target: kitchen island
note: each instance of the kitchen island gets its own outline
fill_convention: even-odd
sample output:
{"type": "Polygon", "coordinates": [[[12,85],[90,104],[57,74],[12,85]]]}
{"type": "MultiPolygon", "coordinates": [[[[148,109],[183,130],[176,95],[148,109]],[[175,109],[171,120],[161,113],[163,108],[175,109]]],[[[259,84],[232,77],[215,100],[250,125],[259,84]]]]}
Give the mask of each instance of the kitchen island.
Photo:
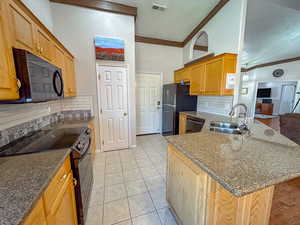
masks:
{"type": "Polygon", "coordinates": [[[251,132],[250,136],[233,135],[217,133],[208,130],[210,121],[231,121],[230,118],[211,114],[190,112],[181,114],[181,116],[192,116],[205,119],[205,123],[201,132],[167,137],[168,145],[167,199],[180,224],[187,225],[268,225],[271,211],[275,185],[296,178],[300,176],[300,147],[295,143],[259,122],[254,121],[249,125],[251,132]]]}

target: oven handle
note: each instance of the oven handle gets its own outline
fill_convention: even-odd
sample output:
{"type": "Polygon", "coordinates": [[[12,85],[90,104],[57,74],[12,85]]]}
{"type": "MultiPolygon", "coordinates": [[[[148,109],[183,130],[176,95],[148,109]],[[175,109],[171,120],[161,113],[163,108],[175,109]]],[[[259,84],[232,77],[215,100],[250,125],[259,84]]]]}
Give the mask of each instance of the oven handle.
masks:
{"type": "Polygon", "coordinates": [[[86,155],[89,155],[87,153],[91,146],[91,137],[89,136],[88,140],[89,140],[88,144],[83,153],[80,159],[81,160],[83,160],[84,159],[86,155]]]}

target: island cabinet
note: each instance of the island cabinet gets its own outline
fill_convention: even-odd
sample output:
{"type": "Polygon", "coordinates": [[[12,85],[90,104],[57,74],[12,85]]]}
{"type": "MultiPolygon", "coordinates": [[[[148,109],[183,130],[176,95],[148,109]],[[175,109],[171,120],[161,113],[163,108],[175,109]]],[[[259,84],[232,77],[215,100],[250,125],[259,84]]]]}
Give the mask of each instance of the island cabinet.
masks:
{"type": "Polygon", "coordinates": [[[76,203],[75,202],[74,186],[76,183],[73,178],[70,162],[70,156],[65,161],[65,162],[58,171],[46,189],[42,196],[37,203],[34,208],[29,215],[25,220],[24,225],[77,225],[76,203]]]}
{"type": "Polygon", "coordinates": [[[0,99],[3,100],[19,99],[18,90],[18,83],[16,79],[16,73],[14,67],[13,53],[12,49],[17,48],[26,50],[38,56],[62,69],[62,74],[64,81],[65,89],[65,97],[71,97],[76,96],[75,74],[74,63],[74,58],[72,55],[58,40],[39,20],[20,0],[1,0],[0,5],[0,41],[1,57],[6,60],[0,62],[0,81],[4,80],[0,85],[0,99]]]}
{"type": "Polygon", "coordinates": [[[184,225],[269,225],[269,221],[273,196],[274,186],[269,187],[264,189],[241,197],[237,197],[230,193],[198,166],[172,145],[168,145],[168,150],[167,190],[167,200],[171,206],[171,210],[175,216],[179,224],[184,225]]]}
{"type": "Polygon", "coordinates": [[[3,2],[0,2],[0,60],[0,100],[9,100],[18,99],[19,97],[17,82],[17,79],[13,63],[13,57],[12,52],[11,52],[9,47],[10,45],[10,41],[7,34],[8,34],[8,30],[6,26],[5,27],[4,15],[4,6],[5,6],[3,2]]]}
{"type": "Polygon", "coordinates": [[[175,82],[178,83],[182,82],[182,81],[190,83],[190,95],[196,95],[219,96],[233,96],[233,88],[227,86],[226,84],[229,79],[227,75],[237,72],[236,71],[237,54],[232,54],[226,53],[207,59],[203,60],[187,66],[179,70],[175,71],[175,82]]]}

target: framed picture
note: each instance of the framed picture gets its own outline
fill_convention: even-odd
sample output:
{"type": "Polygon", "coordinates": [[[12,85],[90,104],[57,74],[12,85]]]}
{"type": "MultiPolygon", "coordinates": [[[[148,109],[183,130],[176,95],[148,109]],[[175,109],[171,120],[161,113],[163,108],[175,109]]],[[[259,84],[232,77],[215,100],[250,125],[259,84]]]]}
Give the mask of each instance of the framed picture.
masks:
{"type": "Polygon", "coordinates": [[[125,44],[123,40],[107,38],[97,37],[95,39],[95,45],[96,59],[102,60],[119,61],[125,61],[124,52],[124,50],[125,44]]]}

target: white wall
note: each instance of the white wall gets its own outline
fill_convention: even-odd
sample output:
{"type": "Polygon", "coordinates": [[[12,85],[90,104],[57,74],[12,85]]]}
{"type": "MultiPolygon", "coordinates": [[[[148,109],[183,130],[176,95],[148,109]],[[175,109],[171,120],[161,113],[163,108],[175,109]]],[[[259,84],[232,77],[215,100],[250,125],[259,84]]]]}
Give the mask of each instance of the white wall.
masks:
{"type": "MultiPolygon", "coordinates": [[[[200,34],[204,31],[208,34],[208,52],[214,53],[217,55],[224,53],[235,53],[241,56],[244,41],[245,25],[246,18],[247,0],[230,0],[224,7],[205,25],[203,29],[199,31],[189,43],[184,47],[183,52],[183,59],[184,63],[191,61],[193,58],[193,47],[198,38],[200,34]]],[[[219,112],[219,105],[218,103],[223,101],[223,97],[213,97],[215,103],[216,101],[215,107],[213,107],[213,103],[207,98],[201,99],[202,105],[198,105],[198,110],[203,110],[207,111],[207,108],[203,108],[204,105],[210,105],[210,112],[219,112]]],[[[240,75],[241,74],[237,73],[236,78],[234,96],[233,103],[235,104],[239,101],[240,79],[240,75]]],[[[240,60],[238,57],[237,71],[240,71],[240,60]]]]}
{"type": "Polygon", "coordinates": [[[249,108],[249,114],[250,116],[254,115],[255,110],[254,103],[256,96],[256,91],[258,82],[278,82],[295,81],[299,81],[300,79],[300,61],[296,61],[294,62],[266,67],[260,68],[244,73],[243,77],[242,87],[244,88],[248,88],[248,94],[246,95],[240,95],[240,102],[242,102],[246,104],[249,108]],[[285,74],[280,78],[274,78],[272,74],[274,70],[280,68],[284,70],[285,74]]]}
{"type": "Polygon", "coordinates": [[[51,13],[51,9],[49,0],[21,0],[41,21],[51,32],[53,29],[53,25],[51,13]]]}
{"type": "MultiPolygon", "coordinates": [[[[130,145],[135,145],[136,135],[136,127],[135,122],[136,118],[135,113],[135,91],[134,87],[135,83],[135,27],[134,17],[110,13],[62,4],[55,3],[51,3],[52,15],[53,15],[54,33],[62,42],[74,55],[76,59],[76,72],[78,96],[92,96],[94,109],[97,123],[98,121],[98,108],[96,82],[96,65],[94,45],[94,38],[97,36],[121,39],[125,41],[125,62],[128,66],[129,76],[129,110],[130,122],[129,126],[130,132],[130,145]]],[[[99,133],[99,126],[96,127],[99,133]]]]}
{"type": "Polygon", "coordinates": [[[216,53],[216,55],[224,53],[240,53],[243,42],[245,17],[246,10],[247,0],[231,0],[210,20],[198,34],[184,47],[183,58],[184,63],[192,60],[193,52],[193,47],[200,34],[204,31],[208,34],[208,52],[216,53]]]}
{"type": "Polygon", "coordinates": [[[181,48],[167,46],[148,44],[136,42],[136,71],[137,73],[141,72],[145,73],[150,72],[150,73],[159,72],[163,72],[163,83],[174,83],[174,71],[178,69],[183,67],[182,56],[183,49],[181,48]]]}

